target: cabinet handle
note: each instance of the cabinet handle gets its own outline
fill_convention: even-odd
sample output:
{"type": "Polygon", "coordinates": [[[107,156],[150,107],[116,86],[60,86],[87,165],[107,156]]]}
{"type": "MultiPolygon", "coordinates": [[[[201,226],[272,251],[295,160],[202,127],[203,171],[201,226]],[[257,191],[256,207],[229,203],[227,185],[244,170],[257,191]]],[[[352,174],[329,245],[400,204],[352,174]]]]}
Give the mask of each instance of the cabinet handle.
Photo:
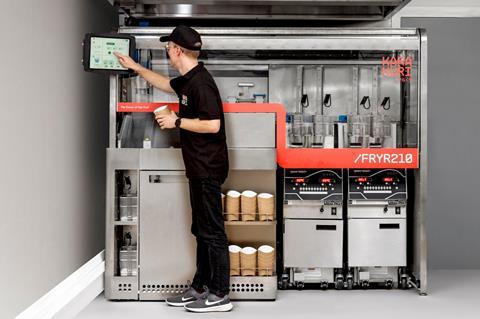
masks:
{"type": "Polygon", "coordinates": [[[160,175],[149,175],[149,182],[152,183],[161,183],[161,180],[160,175]]]}
{"type": "Polygon", "coordinates": [[[379,224],[379,229],[400,229],[400,224],[398,223],[382,223],[384,224],[379,224]]]}
{"type": "Polygon", "coordinates": [[[336,225],[316,225],[316,230],[331,230],[335,231],[336,229],[336,225]]]}

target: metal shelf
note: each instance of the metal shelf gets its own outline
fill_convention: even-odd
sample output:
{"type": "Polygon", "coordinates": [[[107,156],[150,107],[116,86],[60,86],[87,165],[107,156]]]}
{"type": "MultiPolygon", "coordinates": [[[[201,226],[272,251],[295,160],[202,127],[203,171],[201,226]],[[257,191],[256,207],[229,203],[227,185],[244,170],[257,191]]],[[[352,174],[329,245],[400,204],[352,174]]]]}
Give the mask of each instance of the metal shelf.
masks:
{"type": "Polygon", "coordinates": [[[114,221],[114,226],[136,226],[138,225],[138,221],[114,221]]]}
{"type": "Polygon", "coordinates": [[[276,225],[276,221],[225,221],[225,225],[228,226],[271,226],[276,225]]]}

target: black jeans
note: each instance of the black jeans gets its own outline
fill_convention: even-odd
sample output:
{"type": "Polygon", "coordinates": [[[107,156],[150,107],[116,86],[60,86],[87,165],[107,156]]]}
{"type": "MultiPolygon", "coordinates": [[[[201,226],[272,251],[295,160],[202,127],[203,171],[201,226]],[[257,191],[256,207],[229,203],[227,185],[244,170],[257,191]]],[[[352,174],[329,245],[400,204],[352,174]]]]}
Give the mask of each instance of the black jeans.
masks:
{"type": "Polygon", "coordinates": [[[196,263],[197,269],[192,283],[192,287],[197,290],[201,290],[204,285],[208,287],[211,293],[222,296],[228,294],[229,290],[229,263],[228,242],[225,230],[222,212],[220,182],[210,179],[189,179],[190,195],[190,199],[192,210],[192,225],[191,230],[197,241],[197,248],[196,263]]]}

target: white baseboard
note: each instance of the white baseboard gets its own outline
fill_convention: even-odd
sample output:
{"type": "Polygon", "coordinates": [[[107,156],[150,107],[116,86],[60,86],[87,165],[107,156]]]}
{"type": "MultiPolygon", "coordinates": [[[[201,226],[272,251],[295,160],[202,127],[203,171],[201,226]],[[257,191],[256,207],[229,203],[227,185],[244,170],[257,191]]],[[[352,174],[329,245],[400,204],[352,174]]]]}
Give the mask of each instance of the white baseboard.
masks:
{"type": "Polygon", "coordinates": [[[102,251],[43,296],[17,316],[16,319],[36,319],[65,318],[73,318],[86,306],[101,293],[104,289],[105,256],[104,251],[102,251]]]}

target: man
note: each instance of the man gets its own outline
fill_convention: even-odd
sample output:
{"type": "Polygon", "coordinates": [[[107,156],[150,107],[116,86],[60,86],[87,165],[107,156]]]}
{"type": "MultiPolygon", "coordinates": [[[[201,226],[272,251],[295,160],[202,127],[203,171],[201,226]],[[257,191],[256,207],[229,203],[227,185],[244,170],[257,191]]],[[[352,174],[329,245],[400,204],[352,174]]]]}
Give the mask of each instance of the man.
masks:
{"type": "Polygon", "coordinates": [[[181,148],[190,190],[190,199],[192,210],[192,225],[191,230],[197,240],[196,272],[190,288],[180,295],[167,299],[167,304],[174,306],[184,306],[187,310],[197,312],[230,311],[233,307],[228,296],[229,288],[229,265],[228,242],[226,237],[222,212],[220,187],[228,175],[228,160],[223,109],[218,89],[211,75],[197,59],[202,45],[200,35],[189,26],[177,26],[170,35],[161,37],[160,41],[167,42],[166,48],[171,64],[182,75],[171,80],[164,76],[147,69],[136,63],[129,57],[116,53],[120,63],[136,72],[155,87],[166,92],[175,92],[179,99],[180,105],[178,117],[173,111],[170,115],[157,116],[156,119],[161,129],[170,129],[176,127],[180,129],[181,148]]]}

